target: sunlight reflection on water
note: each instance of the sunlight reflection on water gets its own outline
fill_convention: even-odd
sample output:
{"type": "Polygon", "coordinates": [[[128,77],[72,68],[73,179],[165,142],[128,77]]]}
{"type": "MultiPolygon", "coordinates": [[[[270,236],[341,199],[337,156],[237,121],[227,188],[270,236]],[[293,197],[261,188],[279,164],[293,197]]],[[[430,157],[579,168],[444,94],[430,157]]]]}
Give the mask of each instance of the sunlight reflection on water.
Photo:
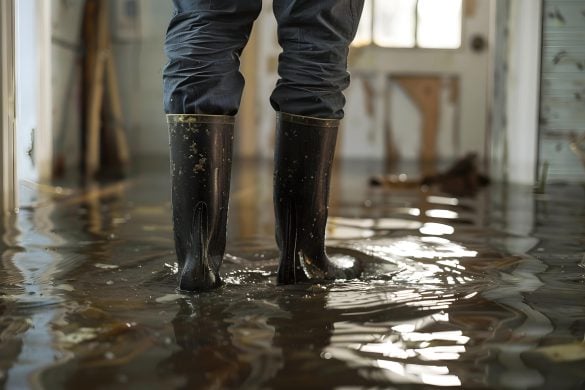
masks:
{"type": "Polygon", "coordinates": [[[339,245],[370,255],[375,259],[395,264],[398,271],[392,279],[394,283],[385,290],[379,288],[373,292],[370,287],[353,285],[330,289],[327,296],[327,308],[345,311],[347,320],[335,323],[330,345],[324,351],[329,357],[342,360],[367,377],[381,375],[395,383],[423,384],[438,386],[456,386],[461,384],[460,379],[445,365],[428,364],[434,362],[457,361],[466,350],[465,346],[471,339],[460,330],[447,330],[450,319],[446,312],[453,302],[474,297],[474,292],[463,297],[436,286],[457,284],[463,285],[473,280],[473,275],[466,275],[466,267],[461,263],[462,259],[474,259],[478,252],[444,238],[432,236],[424,237],[411,236],[400,238],[373,238],[366,240],[346,242],[339,245]],[[351,321],[352,313],[358,317],[394,309],[401,306],[410,307],[419,313],[428,312],[433,313],[422,317],[415,315],[411,321],[358,322],[351,321]],[[371,371],[374,367],[383,371],[371,371]]]}

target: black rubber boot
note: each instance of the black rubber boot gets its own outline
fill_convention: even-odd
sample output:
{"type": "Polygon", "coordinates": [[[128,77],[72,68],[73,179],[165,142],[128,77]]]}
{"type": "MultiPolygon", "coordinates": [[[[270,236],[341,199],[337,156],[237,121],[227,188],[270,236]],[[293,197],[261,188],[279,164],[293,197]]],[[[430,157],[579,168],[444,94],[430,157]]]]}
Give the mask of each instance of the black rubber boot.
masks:
{"type": "Polygon", "coordinates": [[[337,279],[351,279],[359,276],[360,272],[356,265],[346,268],[337,265],[325,253],[325,233],[328,214],[328,204],[331,168],[334,156],[339,120],[314,118],[282,113],[277,113],[274,182],[274,202],[276,225],[276,239],[280,252],[280,261],[277,280],[279,284],[289,284],[337,279]]]}
{"type": "Polygon", "coordinates": [[[221,285],[219,271],[225,251],[227,218],[231,171],[234,118],[230,116],[200,115],[167,115],[170,137],[173,222],[176,253],[178,258],[178,275],[179,289],[186,291],[203,291],[212,289],[221,285]]]}

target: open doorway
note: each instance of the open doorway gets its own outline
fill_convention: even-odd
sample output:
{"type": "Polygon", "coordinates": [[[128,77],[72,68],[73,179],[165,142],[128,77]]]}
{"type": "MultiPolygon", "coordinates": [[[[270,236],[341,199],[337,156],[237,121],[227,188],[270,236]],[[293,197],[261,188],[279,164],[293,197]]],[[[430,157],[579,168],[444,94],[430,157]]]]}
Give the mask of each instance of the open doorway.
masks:
{"type": "Polygon", "coordinates": [[[20,0],[15,3],[15,20],[16,96],[16,151],[17,179],[19,194],[17,200],[18,206],[27,205],[36,196],[38,184],[46,182],[50,179],[52,163],[52,136],[51,71],[51,2],[36,0],[20,0]]]}
{"type": "Polygon", "coordinates": [[[50,2],[35,0],[8,0],[1,3],[2,69],[1,85],[2,91],[2,156],[1,161],[2,195],[2,211],[16,210],[24,204],[30,203],[39,183],[50,180],[52,143],[51,136],[51,43],[50,2]]]}
{"type": "Polygon", "coordinates": [[[369,124],[365,138],[362,131],[344,131],[343,154],[362,158],[371,156],[373,144],[378,157],[390,161],[406,160],[423,162],[453,159],[471,151],[485,157],[487,153],[486,135],[488,111],[488,83],[490,54],[488,44],[492,14],[489,1],[446,0],[441,2],[420,0],[404,0],[394,2],[367,0],[350,61],[354,83],[348,92],[348,101],[346,127],[360,128],[359,124],[369,124]]]}
{"type": "Polygon", "coordinates": [[[0,126],[0,213],[7,212],[16,208],[16,167],[14,159],[15,155],[15,73],[15,58],[14,54],[15,48],[15,12],[13,0],[0,1],[0,126]]]}

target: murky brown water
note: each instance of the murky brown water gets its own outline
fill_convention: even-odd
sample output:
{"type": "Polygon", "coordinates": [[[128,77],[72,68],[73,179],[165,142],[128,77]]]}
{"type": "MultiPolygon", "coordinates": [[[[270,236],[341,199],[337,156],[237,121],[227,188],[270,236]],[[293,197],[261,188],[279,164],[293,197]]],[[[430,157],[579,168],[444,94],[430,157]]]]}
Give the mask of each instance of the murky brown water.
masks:
{"type": "Polygon", "coordinates": [[[240,163],[233,177],[228,254],[222,271],[226,286],[215,292],[191,296],[175,294],[174,263],[166,162],[142,169],[147,172],[120,184],[104,185],[85,195],[72,190],[53,195],[42,189],[37,205],[4,220],[0,244],[0,382],[6,389],[39,388],[332,388],[336,387],[419,388],[438,387],[540,389],[584,388],[585,382],[585,192],[584,186],[548,187],[546,195],[534,195],[530,188],[493,186],[472,199],[456,199],[443,194],[407,189],[392,190],[367,187],[367,175],[382,171],[375,164],[345,164],[333,181],[328,251],[338,257],[355,256],[366,264],[363,280],[311,286],[275,287],[276,255],[271,200],[271,168],[266,164],[240,163]]]}

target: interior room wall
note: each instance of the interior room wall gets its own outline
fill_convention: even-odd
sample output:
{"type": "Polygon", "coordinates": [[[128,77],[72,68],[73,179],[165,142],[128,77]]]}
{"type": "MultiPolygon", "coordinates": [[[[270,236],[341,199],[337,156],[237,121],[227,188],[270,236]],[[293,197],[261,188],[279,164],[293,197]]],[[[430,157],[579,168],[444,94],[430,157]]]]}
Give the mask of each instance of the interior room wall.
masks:
{"type": "MultiPolygon", "coordinates": [[[[166,155],[168,139],[162,104],[161,72],[165,62],[163,47],[165,31],[172,12],[172,2],[153,0],[110,0],[110,25],[124,114],[124,123],[133,155],[166,155]]],[[[352,69],[353,84],[345,93],[348,99],[347,114],[340,135],[339,156],[350,158],[384,158],[384,127],[392,127],[396,140],[401,146],[401,156],[408,160],[417,157],[420,147],[420,115],[400,88],[388,85],[387,80],[376,79],[377,75],[352,69]],[[388,100],[392,102],[391,108],[385,107],[388,100]]],[[[80,116],[79,62],[79,27],[83,0],[53,1],[54,26],[55,126],[58,130],[56,149],[69,152],[62,155],[70,161],[78,161],[80,116]]],[[[277,62],[280,51],[276,35],[276,23],[273,15],[271,1],[263,1],[263,8],[254,28],[255,77],[249,75],[244,99],[253,99],[255,103],[242,108],[241,118],[250,110],[254,111],[247,118],[255,118],[255,122],[248,120],[238,131],[237,142],[247,141],[247,154],[268,158],[273,156],[274,126],[275,114],[269,103],[269,97],[277,80],[277,62]]],[[[453,156],[452,132],[457,115],[447,99],[442,99],[444,104],[441,110],[448,114],[441,116],[439,157],[453,156]]]]}
{"type": "Polygon", "coordinates": [[[50,3],[40,0],[22,0],[15,3],[16,7],[15,23],[16,31],[15,53],[16,69],[16,144],[17,173],[18,180],[29,182],[45,181],[50,179],[52,155],[51,141],[52,137],[51,110],[51,26],[50,3]]]}
{"type": "MultiPolygon", "coordinates": [[[[534,12],[534,3],[529,0],[498,0],[493,3],[507,5],[497,9],[500,14],[490,44],[501,53],[495,55],[492,66],[492,98],[501,105],[491,107],[490,156],[499,173],[496,178],[509,178],[515,181],[534,182],[535,170],[536,151],[540,146],[540,160],[551,162],[551,174],[580,174],[580,164],[566,142],[559,149],[558,134],[548,131],[539,142],[529,124],[516,123],[513,114],[522,111],[519,102],[526,101],[526,89],[517,82],[524,76],[523,86],[537,86],[540,72],[537,66],[534,80],[527,77],[523,63],[534,65],[538,52],[526,47],[524,40],[537,40],[540,23],[537,14],[527,18],[526,10],[534,12]],[[527,137],[534,143],[533,147],[524,142],[525,151],[513,146],[527,137]]],[[[165,31],[172,12],[172,2],[157,0],[110,0],[112,37],[124,112],[124,123],[133,155],[166,155],[168,139],[162,104],[161,72],[166,60],[163,49],[165,31]]],[[[384,158],[384,127],[401,128],[398,136],[404,158],[412,158],[416,155],[419,135],[413,130],[420,126],[420,117],[400,88],[388,86],[378,73],[352,69],[353,82],[346,94],[348,101],[345,119],[340,137],[339,156],[350,158],[384,158]],[[390,110],[385,107],[386,100],[394,102],[390,110]],[[401,113],[400,123],[396,123],[397,112],[401,113]]],[[[64,150],[68,164],[79,160],[80,94],[80,52],[79,31],[83,0],[52,1],[53,27],[53,62],[55,150],[64,150]]],[[[252,110],[245,126],[239,130],[237,138],[247,140],[247,154],[271,159],[275,116],[268,99],[277,79],[277,61],[280,50],[276,37],[276,26],[270,1],[264,1],[262,12],[255,26],[253,62],[256,77],[249,77],[246,88],[254,102],[245,110],[252,110]]],[[[575,96],[580,95],[580,71],[577,66],[582,47],[571,47],[575,55],[562,57],[555,69],[552,62],[556,57],[545,48],[543,77],[551,79],[555,70],[574,78],[561,85],[548,85],[552,94],[563,91],[568,104],[563,105],[561,97],[551,95],[557,107],[565,107],[560,114],[578,118],[582,110],[575,96]]],[[[455,108],[448,104],[441,109],[451,114],[442,116],[440,126],[446,137],[440,148],[439,157],[452,156],[449,131],[457,114],[455,108]]],[[[568,18],[565,25],[554,17],[559,1],[545,0],[546,14],[552,14],[545,26],[552,32],[569,33],[573,19],[568,18]]],[[[582,39],[567,40],[567,44],[582,44],[582,39]]],[[[534,116],[534,127],[538,118],[534,116]]]]}
{"type": "Polygon", "coordinates": [[[544,0],[542,73],[541,78],[542,89],[540,107],[541,111],[540,120],[539,163],[540,173],[548,166],[548,181],[585,181],[585,2],[544,0]]]}
{"type": "Polygon", "coordinates": [[[255,87],[258,91],[256,95],[257,119],[257,132],[256,136],[258,147],[257,152],[259,157],[264,158],[272,158],[273,155],[275,122],[276,116],[269,102],[269,97],[278,79],[277,66],[278,68],[278,56],[281,50],[277,40],[276,20],[275,20],[272,9],[272,1],[265,1],[261,12],[254,28],[256,29],[258,42],[257,58],[258,64],[257,71],[260,76],[254,86],[249,84],[248,88],[255,87]]]}
{"type": "Polygon", "coordinates": [[[84,0],[51,0],[51,24],[52,90],[52,122],[54,166],[59,170],[78,167],[81,156],[81,121],[82,117],[81,74],[82,49],[81,42],[81,28],[84,0]]]}
{"type": "Polygon", "coordinates": [[[168,155],[168,136],[162,102],[162,70],[166,60],[163,49],[163,44],[166,30],[173,11],[172,1],[155,0],[110,0],[111,17],[110,22],[114,54],[116,62],[124,115],[124,122],[132,155],[168,155]]]}
{"type": "MultiPolygon", "coordinates": [[[[132,155],[162,155],[167,153],[168,138],[162,104],[161,72],[165,61],[163,50],[164,33],[172,12],[172,5],[171,1],[149,0],[111,0],[110,5],[110,24],[113,50],[116,63],[124,116],[124,125],[132,155]]],[[[82,95],[82,56],[81,27],[85,0],[51,0],[52,25],[53,137],[55,165],[58,169],[78,167],[81,159],[82,95]]]]}
{"type": "MultiPolygon", "coordinates": [[[[367,159],[384,159],[388,157],[408,161],[416,161],[420,159],[423,142],[422,128],[424,115],[396,79],[382,72],[367,72],[360,71],[352,73],[352,83],[346,92],[347,102],[345,119],[342,127],[340,153],[344,158],[367,159]],[[391,145],[386,145],[389,141],[388,136],[391,140],[391,145]]],[[[444,75],[440,81],[438,109],[439,113],[437,127],[437,158],[441,160],[451,160],[459,154],[458,140],[459,104],[453,97],[458,94],[452,89],[457,87],[448,75],[444,75]]]]}
{"type": "Polygon", "coordinates": [[[37,41],[38,33],[35,18],[29,17],[38,13],[36,0],[19,0],[17,4],[16,28],[17,36],[17,82],[17,111],[16,115],[17,121],[17,163],[19,180],[37,181],[37,174],[34,164],[34,140],[39,118],[37,114],[40,102],[37,98],[37,89],[40,82],[36,68],[38,61],[37,41]]]}

